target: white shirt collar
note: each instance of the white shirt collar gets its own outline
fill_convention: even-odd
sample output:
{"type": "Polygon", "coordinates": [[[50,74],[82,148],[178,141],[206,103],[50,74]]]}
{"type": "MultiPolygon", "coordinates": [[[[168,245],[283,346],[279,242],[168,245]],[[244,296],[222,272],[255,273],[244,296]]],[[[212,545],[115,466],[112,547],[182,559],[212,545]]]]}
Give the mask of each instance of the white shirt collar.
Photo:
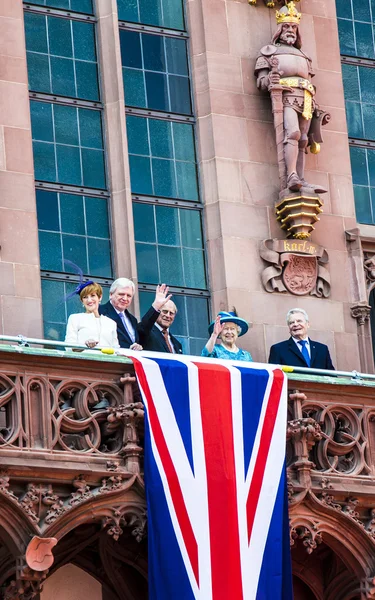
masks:
{"type": "Polygon", "coordinates": [[[303,340],[302,340],[295,338],[292,336],[293,341],[297,344],[300,344],[301,341],[305,341],[306,343],[306,347],[309,348],[310,346],[310,342],[308,337],[303,340]]]}

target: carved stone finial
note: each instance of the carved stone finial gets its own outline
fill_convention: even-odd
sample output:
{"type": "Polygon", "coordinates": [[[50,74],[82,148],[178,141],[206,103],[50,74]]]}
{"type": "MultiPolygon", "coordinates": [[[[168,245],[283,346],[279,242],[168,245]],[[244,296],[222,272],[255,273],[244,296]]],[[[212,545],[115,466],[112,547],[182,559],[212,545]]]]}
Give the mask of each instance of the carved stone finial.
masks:
{"type": "Polygon", "coordinates": [[[371,306],[365,301],[360,301],[350,307],[351,312],[351,316],[357,320],[359,326],[363,326],[370,318],[371,310],[371,306]]]}

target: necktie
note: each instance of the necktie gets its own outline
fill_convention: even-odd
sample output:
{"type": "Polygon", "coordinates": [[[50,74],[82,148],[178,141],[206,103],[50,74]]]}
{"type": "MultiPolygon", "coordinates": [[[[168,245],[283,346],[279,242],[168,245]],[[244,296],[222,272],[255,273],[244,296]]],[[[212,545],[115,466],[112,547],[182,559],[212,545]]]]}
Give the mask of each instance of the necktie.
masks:
{"type": "Polygon", "coordinates": [[[311,362],[308,350],[306,346],[307,342],[306,340],[299,340],[299,342],[298,342],[302,347],[301,352],[305,360],[308,367],[310,367],[311,362]]]}
{"type": "Polygon", "coordinates": [[[164,328],[163,330],[162,328],[162,333],[164,337],[166,343],[168,347],[170,353],[173,353],[173,349],[171,345],[169,340],[168,329],[164,328]]]}
{"type": "Polygon", "coordinates": [[[118,314],[120,317],[126,332],[128,335],[131,341],[133,342],[135,341],[135,337],[134,335],[129,329],[126,322],[124,313],[122,312],[118,314]]]}

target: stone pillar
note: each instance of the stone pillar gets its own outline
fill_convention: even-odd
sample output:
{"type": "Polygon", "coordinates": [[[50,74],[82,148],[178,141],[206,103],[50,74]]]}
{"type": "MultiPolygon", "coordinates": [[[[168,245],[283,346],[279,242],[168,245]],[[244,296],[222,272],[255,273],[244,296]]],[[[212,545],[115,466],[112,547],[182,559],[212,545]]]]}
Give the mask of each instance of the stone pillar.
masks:
{"type": "Polygon", "coordinates": [[[104,107],[105,138],[107,161],[107,171],[111,201],[112,243],[114,263],[114,277],[127,277],[137,283],[137,279],[132,204],[126,130],[124,91],[123,87],[117,6],[116,0],[96,0],[97,31],[99,50],[99,59],[101,82],[101,97],[104,107]]]}
{"type": "Polygon", "coordinates": [[[0,4],[0,247],[0,332],[7,335],[21,334],[33,337],[43,337],[39,255],[30,115],[22,0],[3,0],[0,4]]]}
{"type": "Polygon", "coordinates": [[[340,59],[335,2],[314,2],[302,0],[297,7],[302,13],[301,30],[304,50],[313,60],[318,103],[333,116],[324,130],[324,142],[320,154],[307,156],[306,179],[329,190],[324,196],[324,211],[311,238],[312,242],[322,246],[328,251],[331,282],[331,296],[327,299],[278,292],[267,293],[262,285],[261,274],[265,266],[259,254],[260,242],[265,239],[286,237],[276,220],[275,207],[279,189],[276,146],[270,99],[258,91],[254,75],[255,61],[261,47],[269,43],[276,28],[275,10],[269,10],[262,1],[251,7],[247,0],[186,0],[191,40],[192,72],[198,128],[198,154],[200,166],[202,195],[205,206],[205,221],[210,279],[214,311],[235,306],[242,317],[253,323],[253,328],[241,341],[241,346],[249,350],[256,361],[267,360],[270,345],[288,337],[285,315],[290,308],[299,306],[309,313],[311,324],[311,337],[328,345],[336,368],[348,370],[359,369],[360,363],[356,324],[351,316],[350,307],[355,300],[350,284],[350,263],[346,247],[345,230],[356,225],[340,59]]]}

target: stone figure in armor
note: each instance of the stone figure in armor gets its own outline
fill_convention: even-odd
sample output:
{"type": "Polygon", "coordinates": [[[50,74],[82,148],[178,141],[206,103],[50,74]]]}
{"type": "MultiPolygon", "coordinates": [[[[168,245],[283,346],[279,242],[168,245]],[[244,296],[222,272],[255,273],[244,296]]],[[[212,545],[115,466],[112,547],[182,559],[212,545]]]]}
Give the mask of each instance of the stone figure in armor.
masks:
{"type": "Polygon", "coordinates": [[[309,184],[304,180],[305,159],[308,145],[313,153],[319,152],[321,139],[320,126],[329,120],[329,116],[318,108],[315,101],[315,87],[310,81],[314,75],[311,59],[301,50],[302,42],[299,27],[301,16],[292,0],[276,13],[277,27],[270,44],[262,48],[256,61],[255,70],[258,89],[271,92],[278,150],[279,168],[281,161],[285,176],[284,181],[281,173],[282,188],[297,192],[303,187],[317,193],[327,191],[319,186],[309,184]]]}

